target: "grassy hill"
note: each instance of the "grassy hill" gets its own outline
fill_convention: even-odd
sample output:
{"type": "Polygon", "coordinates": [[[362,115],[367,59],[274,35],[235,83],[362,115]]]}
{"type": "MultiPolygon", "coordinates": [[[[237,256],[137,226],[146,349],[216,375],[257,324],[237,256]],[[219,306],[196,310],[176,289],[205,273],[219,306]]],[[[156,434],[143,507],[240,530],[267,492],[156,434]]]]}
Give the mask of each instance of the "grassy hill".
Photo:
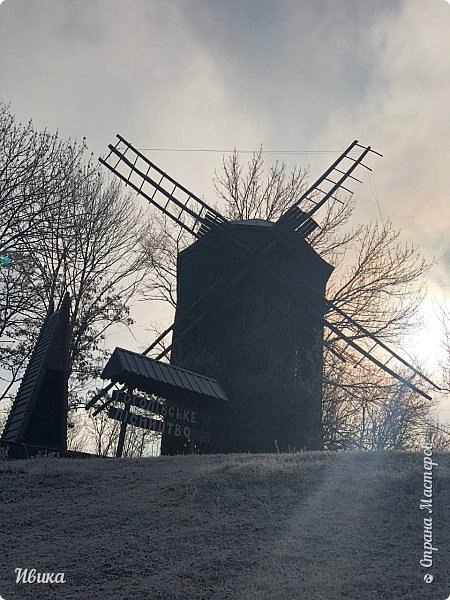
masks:
{"type": "Polygon", "coordinates": [[[310,453],[267,455],[234,455],[165,457],[133,460],[101,459],[79,460],[43,458],[0,463],[1,524],[0,593],[4,600],[21,599],[149,599],[284,599],[325,600],[447,599],[450,594],[450,454],[436,455],[439,466],[434,469],[433,518],[433,545],[437,547],[432,568],[426,569],[418,564],[423,554],[423,511],[418,507],[423,494],[423,458],[421,453],[310,453]],[[15,567],[34,568],[39,572],[65,572],[65,584],[15,584],[15,567]],[[431,572],[435,578],[429,585],[423,582],[424,573],[431,572]]]}

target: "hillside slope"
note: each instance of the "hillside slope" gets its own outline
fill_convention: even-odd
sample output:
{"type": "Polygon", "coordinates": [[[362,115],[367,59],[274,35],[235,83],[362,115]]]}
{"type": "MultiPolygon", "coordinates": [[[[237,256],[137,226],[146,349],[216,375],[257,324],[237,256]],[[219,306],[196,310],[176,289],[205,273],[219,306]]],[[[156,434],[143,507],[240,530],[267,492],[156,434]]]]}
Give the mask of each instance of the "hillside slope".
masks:
{"type": "Polygon", "coordinates": [[[423,458],[422,454],[381,453],[310,453],[267,455],[180,456],[132,460],[101,459],[77,460],[44,458],[0,463],[1,536],[0,593],[4,600],[21,599],[174,599],[287,599],[324,600],[447,599],[450,593],[450,455],[436,455],[439,466],[434,469],[433,526],[434,563],[428,570],[418,564],[423,554],[423,511],[418,507],[423,496],[423,458]],[[65,573],[65,584],[14,584],[16,567],[65,573]],[[423,582],[424,573],[431,572],[435,578],[429,585],[423,582]]]}

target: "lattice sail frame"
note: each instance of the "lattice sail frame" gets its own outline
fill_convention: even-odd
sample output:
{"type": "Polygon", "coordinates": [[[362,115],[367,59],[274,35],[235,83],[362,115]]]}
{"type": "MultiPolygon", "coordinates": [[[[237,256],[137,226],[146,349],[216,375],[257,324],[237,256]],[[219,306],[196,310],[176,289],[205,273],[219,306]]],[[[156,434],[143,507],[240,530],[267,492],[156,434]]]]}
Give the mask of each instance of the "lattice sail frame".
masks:
{"type": "MultiPolygon", "coordinates": [[[[197,239],[203,239],[205,243],[210,243],[206,233],[218,228],[234,242],[251,264],[256,260],[266,272],[284,286],[289,288],[289,283],[283,280],[265,263],[264,258],[285,234],[295,234],[306,238],[318,225],[311,217],[330,199],[341,202],[335,194],[341,189],[354,193],[342,184],[349,179],[361,183],[353,174],[358,165],[372,171],[363,161],[369,152],[382,156],[370,147],[361,145],[355,139],[316,181],[283,214],[274,225],[275,240],[256,255],[253,251],[233,238],[224,227],[227,219],[192,192],[163,171],[121,136],[117,135],[118,141],[115,146],[109,145],[109,153],[106,159],[99,158],[100,162],[130,187],[197,239]],[[300,205],[313,205],[309,210],[301,210],[300,205]],[[122,143],[124,150],[118,148],[122,143]]],[[[409,388],[430,400],[430,395],[411,382],[417,377],[439,391],[438,386],[426,376],[331,301],[325,299],[325,312],[335,311],[345,322],[346,331],[354,331],[354,335],[350,337],[325,317],[324,325],[349,347],[358,352],[362,360],[367,359],[409,388]],[[373,343],[369,351],[361,345],[362,340],[373,343]],[[397,370],[388,366],[392,360],[400,366],[397,370]],[[398,373],[400,369],[407,369],[406,377],[398,373]],[[380,351],[381,357],[374,356],[374,350],[380,351]]],[[[189,320],[190,313],[201,303],[212,305],[215,311],[223,309],[225,292],[236,286],[245,276],[248,269],[247,265],[223,290],[223,280],[218,280],[179,317],[178,322],[188,323],[180,335],[184,335],[212,310],[207,310],[193,322],[189,320]]],[[[172,324],[142,353],[147,354],[156,348],[173,330],[172,324]]],[[[109,384],[87,403],[86,408],[92,407],[115,384],[109,384]]],[[[322,303],[323,299],[307,282],[303,282],[322,303]]],[[[156,358],[161,359],[172,349],[170,344],[156,358]]],[[[112,401],[109,399],[96,409],[95,415],[112,401]]],[[[333,351],[342,360],[346,360],[345,354],[333,351]]]]}
{"type": "Polygon", "coordinates": [[[109,153],[105,159],[99,157],[99,162],[105,166],[125,183],[147,200],[164,214],[192,235],[198,239],[215,226],[225,222],[225,218],[201,199],[163,171],[121,136],[117,135],[118,141],[115,146],[108,145],[109,153]],[[118,147],[123,144],[124,150],[118,147]]]}
{"type": "Polygon", "coordinates": [[[353,195],[354,192],[342,184],[349,179],[361,183],[363,182],[352,174],[359,165],[370,171],[373,170],[362,161],[371,152],[381,157],[382,155],[374,150],[369,146],[362,146],[355,139],[330,166],[281,216],[278,220],[277,225],[291,231],[297,231],[306,237],[317,226],[311,217],[330,199],[342,203],[342,200],[335,195],[341,189],[353,195]],[[312,208],[304,211],[298,207],[312,203],[312,208]]]}

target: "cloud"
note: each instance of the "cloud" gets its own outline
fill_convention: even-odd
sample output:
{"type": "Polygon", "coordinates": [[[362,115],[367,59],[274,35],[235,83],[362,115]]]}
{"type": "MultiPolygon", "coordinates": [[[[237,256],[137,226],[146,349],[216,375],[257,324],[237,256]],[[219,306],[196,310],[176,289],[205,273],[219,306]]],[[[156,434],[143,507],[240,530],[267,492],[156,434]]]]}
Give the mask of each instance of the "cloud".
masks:
{"type": "MultiPolygon", "coordinates": [[[[67,0],[15,0],[2,6],[0,38],[2,93],[22,121],[32,117],[40,127],[60,128],[62,135],[81,138],[84,134],[95,153],[103,152],[117,131],[143,147],[259,147],[306,149],[341,149],[356,137],[385,153],[385,160],[376,162],[375,181],[384,214],[391,216],[410,238],[419,241],[432,253],[444,256],[447,246],[450,123],[447,118],[450,95],[450,11],[443,0],[429,0],[426,13],[420,0],[379,0],[375,3],[326,0],[307,2],[258,0],[195,3],[140,0],[95,0],[82,4],[67,0]]],[[[220,155],[154,154],[155,160],[198,193],[212,195],[211,176],[220,164],[220,155]]],[[[376,218],[377,210],[369,183],[360,189],[360,219],[376,218]]],[[[325,166],[328,156],[312,161],[313,175],[325,166]]]]}
{"type": "Polygon", "coordinates": [[[375,175],[384,214],[390,216],[411,240],[419,241],[429,254],[435,253],[444,266],[444,256],[448,251],[448,226],[450,222],[450,204],[448,195],[450,187],[450,122],[448,118],[448,109],[450,98],[450,14],[442,1],[428,2],[425,15],[422,2],[406,0],[394,19],[390,14],[378,20],[370,32],[377,58],[373,65],[370,83],[359,107],[350,106],[345,110],[333,111],[326,126],[318,138],[318,143],[337,144],[351,132],[384,153],[384,161],[377,162],[375,175]]]}
{"type": "Polygon", "coordinates": [[[364,97],[367,83],[370,78],[374,55],[367,43],[367,31],[385,10],[395,14],[399,3],[395,0],[372,3],[357,3],[346,0],[337,3],[330,0],[321,0],[317,2],[297,2],[282,0],[278,2],[248,0],[244,3],[235,0],[227,3],[204,3],[203,10],[193,14],[184,3],[184,19],[209,50],[226,83],[228,92],[252,113],[266,115],[271,127],[271,144],[289,148],[307,145],[314,142],[316,135],[333,111],[358,102],[364,97]]]}
{"type": "MultiPolygon", "coordinates": [[[[93,0],[81,3],[70,0],[14,0],[3,4],[0,13],[0,73],[3,99],[12,100],[12,109],[22,121],[32,117],[39,127],[59,128],[63,136],[86,137],[95,154],[104,152],[118,131],[139,147],[211,148],[258,147],[262,142],[266,148],[340,150],[356,137],[384,154],[384,160],[373,159],[374,177],[358,188],[358,218],[363,221],[379,217],[372,187],[375,183],[384,216],[390,216],[409,238],[441,261],[433,273],[435,281],[450,283],[448,238],[450,173],[450,122],[447,115],[450,102],[450,9],[443,0],[395,0],[359,2],[352,0],[281,0],[180,1],[148,0],[93,0]]],[[[213,199],[211,180],[215,168],[220,167],[221,154],[153,153],[154,161],[196,193],[213,199]]],[[[329,154],[310,156],[312,176],[318,175],[331,159],[329,154]]],[[[288,157],[290,164],[299,157],[288,157]]]]}
{"type": "MultiPolygon", "coordinates": [[[[208,49],[185,22],[179,7],[171,3],[136,0],[131,4],[122,0],[98,0],[81,5],[68,0],[44,1],[17,0],[8,7],[0,24],[0,45],[3,55],[11,58],[1,66],[3,98],[12,100],[12,107],[22,121],[32,117],[40,127],[60,128],[61,134],[80,138],[85,134],[94,152],[103,152],[118,131],[140,146],[173,147],[217,146],[222,147],[253,146],[255,140],[265,141],[267,124],[264,118],[253,114],[235,100],[226,85],[208,49]]],[[[207,157],[202,169],[199,157],[171,156],[170,165],[200,191],[209,183],[218,157],[207,157]]]]}

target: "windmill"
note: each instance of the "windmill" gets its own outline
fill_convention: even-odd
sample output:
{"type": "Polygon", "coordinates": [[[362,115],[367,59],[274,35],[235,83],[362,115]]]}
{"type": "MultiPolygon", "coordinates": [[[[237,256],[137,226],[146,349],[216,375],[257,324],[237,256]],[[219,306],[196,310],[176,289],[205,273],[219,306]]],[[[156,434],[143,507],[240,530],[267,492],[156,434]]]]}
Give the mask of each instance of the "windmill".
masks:
{"type": "MultiPolygon", "coordinates": [[[[170,362],[176,366],[195,371],[220,381],[232,405],[217,417],[218,443],[211,445],[211,451],[266,451],[293,448],[317,449],[322,447],[321,406],[323,329],[327,328],[343,343],[342,351],[329,347],[343,361],[348,347],[423,397],[431,398],[422,388],[424,381],[438,389],[432,381],[325,296],[326,284],[333,268],[317,254],[308,242],[308,236],[320,225],[312,218],[329,200],[340,201],[335,195],[341,189],[351,192],[344,184],[348,181],[362,182],[353,174],[357,168],[371,169],[362,161],[373,149],[353,141],[319,178],[274,222],[260,220],[230,221],[161,169],[119,134],[116,146],[109,145],[109,155],[99,161],[127,185],[193,237],[194,243],[180,253],[178,259],[177,309],[174,322],[142,354],[148,354],[171,334],[172,342],[155,358],[160,359],[171,352],[170,362]],[[340,316],[339,329],[328,316],[333,312],[340,316]]],[[[163,435],[162,453],[183,452],[183,446],[163,435]]],[[[112,384],[102,390],[87,405],[87,409],[95,405],[110,388],[112,384]]],[[[113,400],[109,398],[96,408],[95,415],[113,400]]]]}

